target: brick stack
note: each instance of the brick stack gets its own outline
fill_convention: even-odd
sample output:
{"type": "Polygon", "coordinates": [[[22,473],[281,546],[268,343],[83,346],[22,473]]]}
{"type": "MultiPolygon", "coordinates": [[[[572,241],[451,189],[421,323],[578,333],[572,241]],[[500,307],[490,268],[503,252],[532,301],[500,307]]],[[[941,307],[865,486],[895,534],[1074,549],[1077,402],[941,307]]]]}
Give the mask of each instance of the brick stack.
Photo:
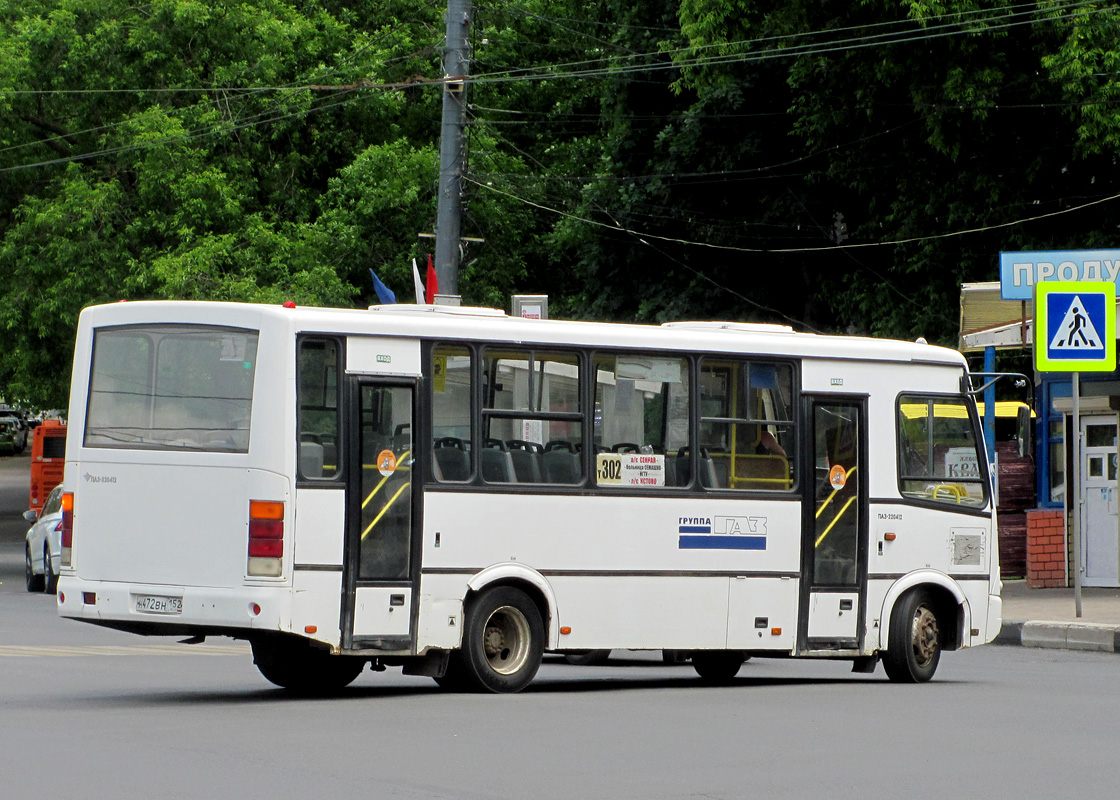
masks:
{"type": "Polygon", "coordinates": [[[1031,588],[1048,588],[1063,587],[1067,585],[1065,524],[1064,510],[1034,509],[1026,512],[1026,549],[1027,585],[1031,588]]]}
{"type": "Polygon", "coordinates": [[[998,492],[999,500],[998,513],[1000,564],[1003,576],[1026,577],[1026,512],[1036,506],[1034,461],[1028,457],[1019,457],[1015,440],[996,443],[998,462],[998,492]]]}

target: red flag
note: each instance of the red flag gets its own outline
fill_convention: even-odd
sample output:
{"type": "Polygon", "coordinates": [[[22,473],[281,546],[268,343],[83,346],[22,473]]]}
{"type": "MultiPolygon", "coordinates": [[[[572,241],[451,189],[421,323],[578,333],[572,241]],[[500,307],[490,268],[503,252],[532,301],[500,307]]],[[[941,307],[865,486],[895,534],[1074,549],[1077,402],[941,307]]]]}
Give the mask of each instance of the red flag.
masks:
{"type": "Polygon", "coordinates": [[[432,255],[428,254],[427,276],[426,285],[426,297],[425,299],[427,304],[433,304],[435,297],[438,292],[438,282],[432,259],[432,255]]]}

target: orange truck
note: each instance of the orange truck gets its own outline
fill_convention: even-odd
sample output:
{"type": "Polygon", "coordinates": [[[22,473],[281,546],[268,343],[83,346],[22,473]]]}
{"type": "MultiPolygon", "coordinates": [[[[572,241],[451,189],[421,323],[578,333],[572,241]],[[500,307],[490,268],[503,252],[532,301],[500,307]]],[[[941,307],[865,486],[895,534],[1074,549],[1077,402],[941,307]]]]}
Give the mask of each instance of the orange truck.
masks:
{"type": "Polygon", "coordinates": [[[46,419],[35,430],[32,448],[30,491],[30,509],[39,512],[52,489],[63,480],[65,461],[65,446],[67,431],[65,423],[57,419],[46,419]]]}

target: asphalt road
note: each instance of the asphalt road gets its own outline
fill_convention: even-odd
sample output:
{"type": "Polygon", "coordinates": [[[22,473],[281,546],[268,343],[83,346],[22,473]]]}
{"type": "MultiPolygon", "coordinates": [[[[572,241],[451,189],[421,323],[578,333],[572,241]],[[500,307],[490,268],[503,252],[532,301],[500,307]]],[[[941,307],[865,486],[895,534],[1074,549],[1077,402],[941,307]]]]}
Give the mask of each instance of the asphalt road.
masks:
{"type": "MultiPolygon", "coordinates": [[[[689,666],[664,666],[650,654],[623,654],[604,667],[574,667],[550,659],[527,691],[513,696],[448,695],[428,679],[367,671],[342,698],[292,699],[260,678],[244,645],[217,638],[197,647],[132,636],[56,618],[52,596],[25,593],[21,573],[5,558],[0,572],[0,797],[106,798],[369,798],[439,799],[701,798],[1027,798],[1051,796],[1113,797],[1120,770],[1116,752],[1116,721],[1120,716],[1120,656],[996,646],[945,655],[935,681],[918,687],[889,684],[881,673],[853,676],[842,663],[751,660],[730,687],[701,688],[689,666]]],[[[24,497],[11,509],[8,483],[19,462],[0,461],[0,519],[6,530],[24,497]]]]}

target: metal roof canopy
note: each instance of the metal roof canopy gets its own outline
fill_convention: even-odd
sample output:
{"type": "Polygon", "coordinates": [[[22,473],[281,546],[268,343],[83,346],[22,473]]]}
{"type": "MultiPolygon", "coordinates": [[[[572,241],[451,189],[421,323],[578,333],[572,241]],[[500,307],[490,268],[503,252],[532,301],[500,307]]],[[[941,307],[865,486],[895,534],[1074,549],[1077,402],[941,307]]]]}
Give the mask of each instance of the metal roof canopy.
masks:
{"type": "Polygon", "coordinates": [[[990,346],[999,349],[1018,349],[1029,348],[1033,341],[1033,304],[1026,300],[1002,300],[1001,295],[1001,284],[997,281],[992,282],[966,283],[961,284],[961,310],[958,348],[962,353],[982,351],[990,346]]]}

